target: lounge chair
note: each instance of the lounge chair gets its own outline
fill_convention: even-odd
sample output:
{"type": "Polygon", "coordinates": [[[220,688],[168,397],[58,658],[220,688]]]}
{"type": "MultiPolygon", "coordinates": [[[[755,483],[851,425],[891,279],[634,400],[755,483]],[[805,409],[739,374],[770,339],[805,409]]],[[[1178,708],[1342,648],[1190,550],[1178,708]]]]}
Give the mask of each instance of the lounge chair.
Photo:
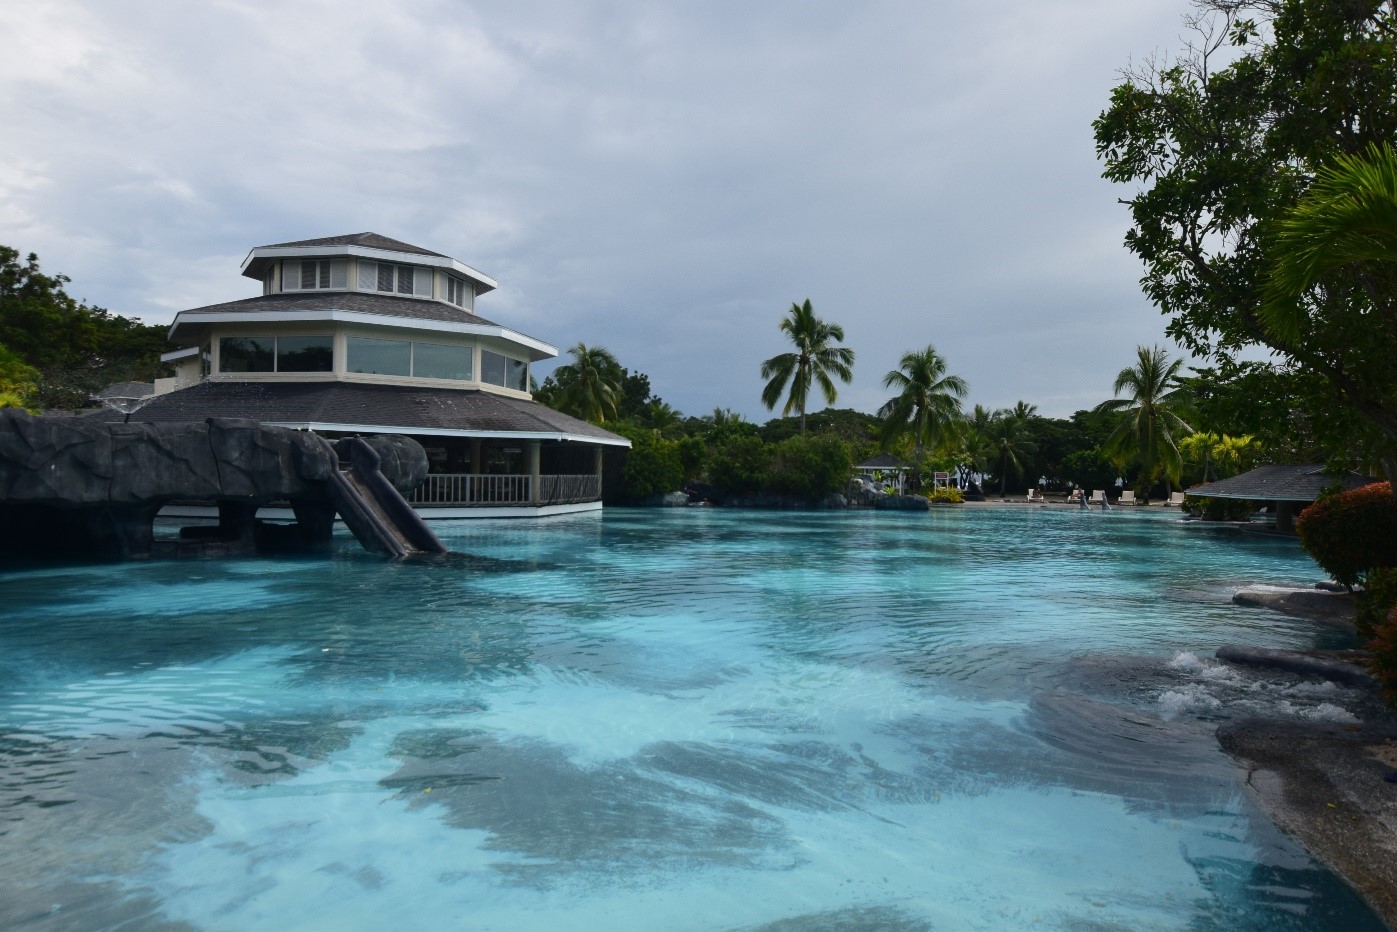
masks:
{"type": "Polygon", "coordinates": [[[1184,505],[1185,493],[1181,491],[1176,492],[1171,492],[1167,505],[1176,507],[1184,505]]]}
{"type": "Polygon", "coordinates": [[[1105,496],[1104,490],[1092,490],[1090,501],[1094,504],[1099,504],[1104,500],[1105,496]]]}
{"type": "Polygon", "coordinates": [[[1027,501],[1032,502],[1042,502],[1044,499],[1042,495],[1038,489],[1029,489],[1027,492],[1027,501]]]}
{"type": "Polygon", "coordinates": [[[1135,497],[1134,491],[1129,489],[1122,491],[1119,501],[1119,504],[1137,504],[1135,497]]]}

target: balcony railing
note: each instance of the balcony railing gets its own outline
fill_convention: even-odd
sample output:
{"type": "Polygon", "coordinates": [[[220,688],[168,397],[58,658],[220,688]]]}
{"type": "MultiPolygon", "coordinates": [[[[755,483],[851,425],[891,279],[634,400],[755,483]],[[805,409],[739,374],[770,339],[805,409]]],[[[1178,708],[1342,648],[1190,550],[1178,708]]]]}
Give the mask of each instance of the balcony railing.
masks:
{"type": "Polygon", "coordinates": [[[553,505],[595,501],[600,499],[600,484],[596,474],[570,475],[543,475],[539,477],[539,486],[535,497],[531,476],[523,474],[428,474],[422,485],[406,496],[410,504],[423,506],[478,507],[508,505],[553,505]]]}

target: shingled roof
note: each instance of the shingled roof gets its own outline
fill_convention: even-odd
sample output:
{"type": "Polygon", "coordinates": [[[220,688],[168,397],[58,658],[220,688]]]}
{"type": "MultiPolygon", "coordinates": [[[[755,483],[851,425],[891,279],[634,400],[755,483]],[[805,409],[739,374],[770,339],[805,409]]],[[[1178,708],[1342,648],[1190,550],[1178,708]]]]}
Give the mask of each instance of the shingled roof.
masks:
{"type": "Polygon", "coordinates": [[[258,248],[290,248],[336,246],[361,246],[367,248],[390,250],[421,255],[448,258],[442,254],[371,232],[357,233],[267,245],[258,248]]]}
{"type": "Polygon", "coordinates": [[[428,320],[489,326],[500,326],[473,313],[444,302],[377,292],[329,291],[317,292],[270,294],[181,311],[180,317],[219,314],[311,311],[318,310],[340,310],[420,320],[428,320]]]}
{"type": "Polygon", "coordinates": [[[1326,474],[1324,464],[1312,464],[1294,465],[1270,465],[1259,467],[1234,477],[1192,487],[1186,491],[1190,496],[1268,501],[1312,502],[1318,499],[1322,491],[1339,483],[1346,490],[1364,486],[1379,480],[1354,472],[1338,477],[1326,474]]]}
{"type": "Polygon", "coordinates": [[[210,417],[251,418],[271,425],[323,430],[380,430],[384,432],[476,435],[526,435],[540,439],[585,440],[611,445],[630,445],[625,438],[537,403],[480,390],[443,389],[341,382],[226,382],[213,380],[156,397],[129,418],[134,422],[198,421],[210,417]]]}

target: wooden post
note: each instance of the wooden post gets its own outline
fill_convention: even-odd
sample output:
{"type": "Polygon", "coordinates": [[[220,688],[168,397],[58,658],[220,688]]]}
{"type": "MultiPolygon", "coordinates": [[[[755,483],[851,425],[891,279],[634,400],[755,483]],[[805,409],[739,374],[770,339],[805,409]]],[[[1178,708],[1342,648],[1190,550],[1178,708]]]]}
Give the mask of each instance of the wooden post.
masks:
{"type": "Polygon", "coordinates": [[[528,462],[531,489],[530,494],[531,504],[538,506],[540,502],[540,456],[541,440],[531,440],[527,442],[528,462]]]}
{"type": "Polygon", "coordinates": [[[594,461],[596,480],[596,487],[595,494],[599,500],[602,493],[603,476],[604,454],[604,447],[597,444],[594,448],[594,461]]]}
{"type": "Polygon", "coordinates": [[[479,439],[471,439],[470,472],[475,475],[481,474],[483,470],[483,442],[479,439]]]}

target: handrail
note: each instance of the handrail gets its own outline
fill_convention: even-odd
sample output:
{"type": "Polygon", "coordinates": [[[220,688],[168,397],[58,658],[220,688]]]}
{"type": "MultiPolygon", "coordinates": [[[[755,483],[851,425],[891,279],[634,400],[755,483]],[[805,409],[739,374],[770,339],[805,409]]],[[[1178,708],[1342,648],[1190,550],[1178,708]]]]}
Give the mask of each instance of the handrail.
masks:
{"type": "Polygon", "coordinates": [[[548,505],[595,501],[600,499],[600,484],[595,474],[567,475],[540,475],[536,497],[531,476],[526,474],[451,474],[437,473],[428,475],[419,487],[407,495],[408,502],[416,506],[484,507],[502,505],[548,505]]]}

